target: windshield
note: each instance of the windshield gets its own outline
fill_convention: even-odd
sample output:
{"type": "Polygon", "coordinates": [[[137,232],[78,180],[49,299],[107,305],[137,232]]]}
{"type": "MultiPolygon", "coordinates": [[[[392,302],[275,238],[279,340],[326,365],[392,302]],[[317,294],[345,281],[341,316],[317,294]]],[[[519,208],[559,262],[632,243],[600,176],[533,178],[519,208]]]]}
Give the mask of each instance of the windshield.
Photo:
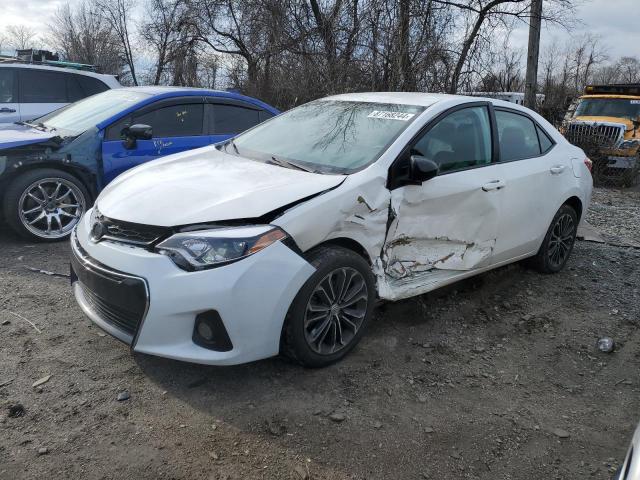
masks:
{"type": "Polygon", "coordinates": [[[292,162],[296,166],[323,173],[352,173],[374,162],[397,137],[425,108],[420,106],[329,100],[319,100],[304,105],[282,114],[265,123],[258,126],[236,138],[232,144],[234,148],[226,148],[227,152],[234,153],[253,159],[276,163],[285,166],[287,162],[292,162]]]}
{"type": "Polygon", "coordinates": [[[579,104],[575,112],[575,116],[603,116],[636,119],[640,114],[640,99],[623,99],[600,98],[596,99],[582,99],[579,104]]]}
{"type": "Polygon", "coordinates": [[[146,93],[120,89],[112,89],[84,99],[34,120],[34,124],[42,125],[49,129],[54,129],[62,135],[69,136],[76,136],[117,113],[126,109],[138,102],[150,96],[146,93]]]}

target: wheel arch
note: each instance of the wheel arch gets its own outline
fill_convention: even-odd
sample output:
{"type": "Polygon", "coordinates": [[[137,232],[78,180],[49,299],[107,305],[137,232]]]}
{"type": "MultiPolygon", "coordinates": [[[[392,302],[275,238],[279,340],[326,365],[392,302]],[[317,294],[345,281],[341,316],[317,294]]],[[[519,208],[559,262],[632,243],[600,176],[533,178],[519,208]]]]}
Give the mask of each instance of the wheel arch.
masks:
{"type": "Polygon", "coordinates": [[[366,260],[370,267],[373,267],[373,263],[371,258],[365,247],[359,242],[351,238],[347,237],[336,237],[324,241],[320,243],[313,246],[312,248],[316,248],[322,246],[338,246],[352,251],[360,256],[366,260]]]}
{"type": "Polygon", "coordinates": [[[572,207],[576,212],[578,217],[578,222],[580,222],[582,218],[583,210],[583,206],[582,202],[579,197],[578,197],[574,195],[574,196],[569,197],[563,204],[564,205],[568,205],[572,207]]]}
{"type": "Polygon", "coordinates": [[[91,204],[97,196],[97,188],[94,176],[91,172],[75,166],[54,161],[45,161],[43,162],[33,163],[22,165],[0,177],[0,205],[3,204],[7,187],[11,181],[23,174],[30,171],[42,169],[50,169],[59,170],[73,176],[84,186],[91,196],[90,200],[91,204]]]}

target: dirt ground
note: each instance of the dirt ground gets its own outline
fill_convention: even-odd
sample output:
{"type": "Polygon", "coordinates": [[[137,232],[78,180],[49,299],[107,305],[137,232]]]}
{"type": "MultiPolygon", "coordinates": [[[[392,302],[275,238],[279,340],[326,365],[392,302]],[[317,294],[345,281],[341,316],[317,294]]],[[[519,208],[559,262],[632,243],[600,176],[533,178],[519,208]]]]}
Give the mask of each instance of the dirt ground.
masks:
{"type": "MultiPolygon", "coordinates": [[[[431,294],[377,308],[375,321],[359,347],[340,364],[321,370],[305,370],[277,358],[242,366],[219,368],[185,364],[131,353],[125,345],[104,334],[84,317],[71,295],[68,278],[31,271],[27,267],[68,274],[67,244],[31,245],[2,230],[0,242],[0,479],[365,479],[607,479],[624,456],[632,432],[640,418],[640,268],[640,249],[579,241],[567,269],[558,275],[540,275],[516,264],[431,294]],[[616,340],[615,352],[607,354],[596,349],[596,340],[606,335],[616,340]],[[50,380],[35,388],[31,384],[50,374],[50,380]],[[117,395],[126,390],[131,398],[118,402],[117,395]]],[[[624,236],[638,239],[638,216],[628,219],[626,205],[606,204],[614,194],[598,193],[589,219],[615,233],[616,222],[624,223],[624,236]]]]}

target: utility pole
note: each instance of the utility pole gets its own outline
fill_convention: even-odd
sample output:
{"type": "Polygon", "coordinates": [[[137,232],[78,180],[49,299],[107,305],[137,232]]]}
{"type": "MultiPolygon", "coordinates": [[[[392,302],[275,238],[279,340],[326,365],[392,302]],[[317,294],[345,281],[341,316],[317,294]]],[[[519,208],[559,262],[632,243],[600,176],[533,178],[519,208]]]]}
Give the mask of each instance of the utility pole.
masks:
{"type": "Polygon", "coordinates": [[[531,0],[530,15],[530,25],[528,45],[527,65],[525,87],[524,105],[529,108],[535,109],[536,103],[537,83],[541,28],[542,6],[543,0],[531,0]]]}

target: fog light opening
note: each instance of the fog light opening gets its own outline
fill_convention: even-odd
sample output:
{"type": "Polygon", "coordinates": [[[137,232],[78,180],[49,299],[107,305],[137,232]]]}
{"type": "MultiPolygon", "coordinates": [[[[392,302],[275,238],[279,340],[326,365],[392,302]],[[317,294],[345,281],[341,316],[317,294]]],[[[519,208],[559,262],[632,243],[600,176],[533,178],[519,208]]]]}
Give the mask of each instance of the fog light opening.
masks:
{"type": "Polygon", "coordinates": [[[219,313],[215,310],[211,310],[198,314],[195,319],[194,328],[192,338],[193,342],[197,345],[207,349],[222,352],[226,352],[232,350],[233,346],[219,313]]]}

